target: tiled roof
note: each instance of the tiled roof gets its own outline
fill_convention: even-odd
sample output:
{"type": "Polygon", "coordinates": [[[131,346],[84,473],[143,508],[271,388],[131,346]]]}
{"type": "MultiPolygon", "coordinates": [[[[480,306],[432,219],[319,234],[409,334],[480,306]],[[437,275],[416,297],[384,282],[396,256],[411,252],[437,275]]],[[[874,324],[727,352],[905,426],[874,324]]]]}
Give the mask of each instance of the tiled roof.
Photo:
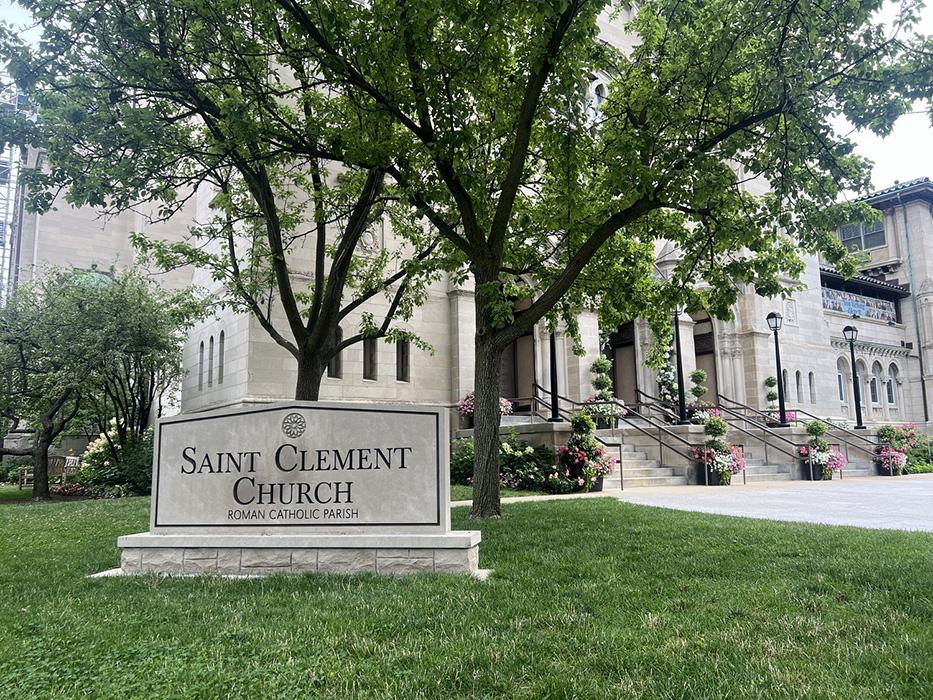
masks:
{"type": "MultiPolygon", "coordinates": [[[[849,281],[860,283],[877,288],[886,289],[904,296],[909,296],[910,292],[908,287],[893,283],[884,281],[867,275],[859,274],[855,274],[849,281]]],[[[833,267],[820,265],[820,273],[841,279],[843,278],[833,267]]]]}
{"type": "Polygon", "coordinates": [[[872,201],[887,199],[893,195],[910,191],[922,190],[927,189],[933,194],[933,181],[928,177],[922,177],[906,181],[897,183],[889,187],[882,189],[860,198],[855,201],[861,201],[874,202],[872,201]]]}

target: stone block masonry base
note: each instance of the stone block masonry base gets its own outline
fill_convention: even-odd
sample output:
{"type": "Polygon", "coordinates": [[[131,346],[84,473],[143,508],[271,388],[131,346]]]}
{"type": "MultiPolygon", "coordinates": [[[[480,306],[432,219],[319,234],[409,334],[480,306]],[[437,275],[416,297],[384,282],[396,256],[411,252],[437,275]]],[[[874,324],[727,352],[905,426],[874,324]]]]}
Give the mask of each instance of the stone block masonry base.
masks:
{"type": "Polygon", "coordinates": [[[442,573],[463,574],[484,577],[479,565],[480,533],[472,530],[432,535],[242,535],[137,534],[120,537],[121,560],[119,569],[104,573],[108,575],[134,575],[139,574],[257,576],[276,574],[324,573],[405,575],[419,573],[442,573]]]}

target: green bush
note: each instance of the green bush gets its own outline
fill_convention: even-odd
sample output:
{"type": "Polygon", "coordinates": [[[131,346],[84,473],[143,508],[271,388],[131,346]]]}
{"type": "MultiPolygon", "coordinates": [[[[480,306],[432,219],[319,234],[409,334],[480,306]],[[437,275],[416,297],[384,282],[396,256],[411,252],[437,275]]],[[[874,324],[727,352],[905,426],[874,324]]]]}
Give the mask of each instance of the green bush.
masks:
{"type": "Polygon", "coordinates": [[[5,455],[0,463],[0,483],[17,483],[22,469],[27,468],[32,465],[32,458],[28,456],[23,456],[5,455]]]}
{"type": "Polygon", "coordinates": [[[112,492],[124,494],[146,495],[151,492],[151,484],[153,449],[153,433],[150,428],[141,435],[130,436],[126,445],[120,448],[112,435],[118,453],[115,457],[106,439],[101,437],[91,443],[82,457],[82,463],[78,476],[80,482],[94,486],[107,488],[112,492]],[[114,492],[112,487],[122,487],[114,492]]]}
{"type": "Polygon", "coordinates": [[[612,362],[606,357],[601,355],[592,362],[590,369],[591,374],[607,374],[611,372],[612,368],[612,362]]]}
{"type": "Polygon", "coordinates": [[[726,435],[729,427],[727,422],[723,419],[716,416],[712,416],[705,421],[704,426],[704,433],[711,438],[720,438],[726,435]]]}
{"type": "Polygon", "coordinates": [[[763,382],[765,387],[769,388],[773,388],[777,386],[777,378],[773,375],[767,377],[763,382]]]}
{"type": "Polygon", "coordinates": [[[812,438],[819,438],[827,432],[827,425],[821,420],[816,419],[806,423],[806,434],[812,438]]]}
{"type": "Polygon", "coordinates": [[[471,483],[473,474],[475,449],[473,439],[469,437],[454,440],[452,447],[450,473],[451,483],[458,484],[467,485],[471,483]]]}
{"type": "MultiPolygon", "coordinates": [[[[543,487],[554,460],[553,452],[545,446],[533,447],[519,437],[515,431],[511,431],[500,439],[499,460],[500,486],[521,490],[536,490],[543,487]]],[[[475,452],[475,445],[472,438],[468,437],[454,441],[451,457],[451,483],[467,485],[472,484],[475,452]]]]}
{"type": "Polygon", "coordinates": [[[916,444],[907,456],[907,463],[906,467],[908,473],[933,473],[933,438],[925,436],[918,436],[916,444]]]}

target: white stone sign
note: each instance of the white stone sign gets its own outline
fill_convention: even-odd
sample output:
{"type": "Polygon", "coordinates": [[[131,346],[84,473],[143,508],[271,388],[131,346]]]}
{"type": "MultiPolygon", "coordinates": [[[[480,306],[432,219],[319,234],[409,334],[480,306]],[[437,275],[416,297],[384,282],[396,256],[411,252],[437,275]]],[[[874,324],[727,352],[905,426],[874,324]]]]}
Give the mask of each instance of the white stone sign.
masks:
{"type": "Polygon", "coordinates": [[[378,572],[477,571],[479,532],[451,532],[449,509],[449,441],[447,408],[418,406],[289,402],[174,416],[159,421],[155,437],[150,533],[120,537],[123,573],[228,573],[243,574],[313,571],[374,571],[378,572]]]}
{"type": "Polygon", "coordinates": [[[447,424],[439,409],[427,408],[308,404],[249,408],[233,412],[177,416],[161,421],[156,439],[151,531],[187,531],[220,528],[236,531],[286,532],[307,531],[372,531],[389,526],[414,531],[445,531],[449,517],[442,506],[448,495],[447,424]]]}

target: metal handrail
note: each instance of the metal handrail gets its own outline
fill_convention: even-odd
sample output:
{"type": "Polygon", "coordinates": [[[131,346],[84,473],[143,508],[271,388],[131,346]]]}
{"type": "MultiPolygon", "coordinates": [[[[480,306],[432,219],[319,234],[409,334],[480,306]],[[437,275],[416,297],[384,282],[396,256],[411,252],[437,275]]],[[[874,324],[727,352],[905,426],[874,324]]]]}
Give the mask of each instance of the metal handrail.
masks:
{"type": "MultiPolygon", "coordinates": [[[[873,448],[870,454],[875,455],[874,451],[880,444],[860,434],[837,425],[826,419],[817,416],[803,409],[794,409],[797,413],[801,413],[813,419],[821,421],[826,424],[829,430],[843,433],[852,437],[869,445],[873,448]]],[[[865,448],[859,448],[867,451],[865,448]]],[[[843,440],[844,444],[847,441],[843,440]]]]}
{"type": "MultiPolygon", "coordinates": [[[[649,416],[638,414],[639,418],[645,421],[650,425],[658,429],[658,434],[657,438],[646,429],[630,420],[625,414],[629,409],[622,403],[615,400],[599,401],[592,401],[585,404],[557,394],[558,401],[563,401],[575,407],[599,405],[614,405],[622,410],[620,415],[614,416],[652,439],[657,439],[659,447],[659,464],[663,465],[663,450],[666,446],[689,461],[695,461],[692,451],[695,446],[691,443],[665,427],[649,416]],[[686,452],[679,448],[669,445],[665,446],[660,437],[661,432],[684,444],[689,448],[691,452],[686,452]]],[[[532,386],[551,397],[551,391],[535,383],[532,386]]],[[[637,406],[642,404],[633,404],[637,406]]]]}
{"type": "MultiPolygon", "coordinates": [[[[732,421],[727,421],[732,428],[762,444],[764,448],[764,461],[768,463],[768,448],[773,447],[795,460],[800,459],[802,455],[798,454],[799,445],[770,429],[766,424],[760,423],[738,413],[734,410],[724,406],[720,402],[716,409],[747,423],[773,438],[786,443],[792,447],[791,451],[778,445],[770,443],[761,436],[753,433],[732,421]]],[[[635,389],[640,395],[651,399],[666,408],[667,404],[660,399],[639,389],[635,389]]],[[[717,393],[717,397],[731,402],[732,400],[717,393]]]]}
{"type": "Polygon", "coordinates": [[[765,447],[765,460],[767,463],[767,449],[769,446],[774,447],[785,454],[791,456],[796,460],[802,458],[798,451],[800,445],[788,439],[772,430],[768,427],[738,413],[734,410],[720,404],[717,408],[720,412],[725,412],[751,425],[770,436],[791,445],[793,449],[791,452],[781,446],[772,444],[764,440],[759,436],[737,425],[730,423],[731,427],[763,443],[765,447]]]}
{"type": "MultiPolygon", "coordinates": [[[[833,433],[840,432],[862,441],[871,446],[871,450],[855,443],[853,446],[874,457],[878,446],[876,443],[858,434],[830,423],[804,410],[794,408],[793,411],[807,416],[813,419],[820,420],[827,424],[829,434],[840,439],[845,446],[846,450],[846,456],[848,460],[849,441],[843,437],[833,433]]],[[[771,420],[772,416],[752,407],[720,394],[718,394],[720,401],[727,401],[736,406],[771,420]]],[[[721,404],[719,408],[724,408],[721,404]]],[[[749,420],[746,416],[745,420],[749,420]]]]}

